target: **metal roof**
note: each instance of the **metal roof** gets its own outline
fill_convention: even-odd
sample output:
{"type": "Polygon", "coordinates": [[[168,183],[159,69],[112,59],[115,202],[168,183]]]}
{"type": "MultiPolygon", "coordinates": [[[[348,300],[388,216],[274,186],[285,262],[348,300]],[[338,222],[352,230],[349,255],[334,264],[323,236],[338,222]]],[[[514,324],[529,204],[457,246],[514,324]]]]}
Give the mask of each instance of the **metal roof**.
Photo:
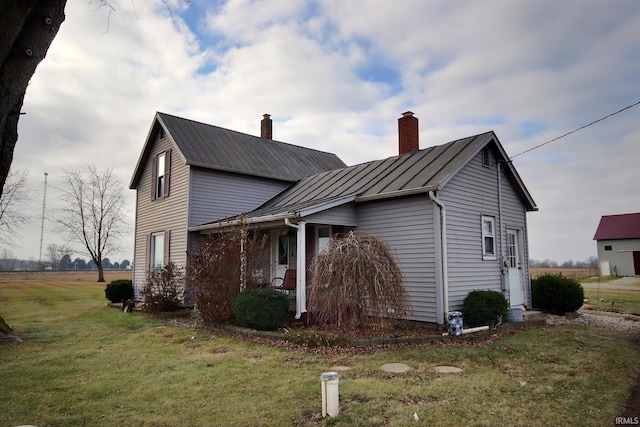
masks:
{"type": "Polygon", "coordinates": [[[324,172],[305,178],[269,201],[248,215],[253,216],[258,213],[290,210],[294,207],[315,201],[328,200],[348,196],[356,196],[356,201],[384,197],[393,197],[418,191],[439,190],[477,153],[488,144],[493,142],[504,162],[507,175],[529,211],[537,209],[533,200],[520,179],[493,132],[482,134],[461,139],[444,144],[385,159],[324,172]]]}
{"type": "Polygon", "coordinates": [[[295,182],[305,177],[329,170],[347,166],[334,154],[263,138],[159,112],[155,117],[144,148],[131,181],[130,188],[136,188],[142,169],[152,145],[150,142],[161,124],[170,139],[174,142],[187,165],[277,179],[291,182],[295,182]]]}
{"type": "Polygon", "coordinates": [[[628,239],[640,239],[640,213],[631,213],[629,214],[623,214],[602,216],[595,234],[593,240],[605,240],[628,239]]]}

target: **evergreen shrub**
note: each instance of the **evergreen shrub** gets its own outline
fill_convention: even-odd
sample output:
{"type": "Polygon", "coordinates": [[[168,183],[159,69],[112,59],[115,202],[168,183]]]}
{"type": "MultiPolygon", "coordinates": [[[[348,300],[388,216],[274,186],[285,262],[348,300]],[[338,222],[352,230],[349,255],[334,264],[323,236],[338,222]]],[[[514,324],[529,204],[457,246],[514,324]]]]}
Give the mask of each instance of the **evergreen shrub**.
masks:
{"type": "Polygon", "coordinates": [[[126,279],[119,280],[115,280],[106,285],[105,292],[105,296],[109,301],[113,303],[117,303],[125,301],[132,298],[133,292],[132,280],[126,279]]]}
{"type": "Polygon", "coordinates": [[[462,310],[464,323],[471,326],[495,325],[498,321],[500,316],[506,316],[509,307],[509,303],[503,294],[499,292],[490,290],[475,290],[468,293],[464,301],[462,310]]]}
{"type": "Polygon", "coordinates": [[[274,330],[285,325],[287,321],[289,313],[289,299],[288,295],[281,291],[269,288],[254,288],[247,289],[239,293],[234,302],[234,311],[236,320],[240,326],[258,330],[274,330]]]}
{"type": "Polygon", "coordinates": [[[558,274],[551,274],[547,273],[532,280],[531,285],[533,306],[546,312],[559,315],[575,311],[581,307],[584,301],[584,291],[581,285],[577,280],[558,274]]]}

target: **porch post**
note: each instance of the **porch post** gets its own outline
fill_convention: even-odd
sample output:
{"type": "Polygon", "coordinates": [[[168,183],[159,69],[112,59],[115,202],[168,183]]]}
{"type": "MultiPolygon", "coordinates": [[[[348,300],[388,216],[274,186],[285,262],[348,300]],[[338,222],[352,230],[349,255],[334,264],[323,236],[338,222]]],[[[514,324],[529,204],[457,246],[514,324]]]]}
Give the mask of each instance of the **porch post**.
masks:
{"type": "Polygon", "coordinates": [[[296,286],[296,313],[295,318],[300,320],[302,313],[307,312],[306,307],[306,225],[305,221],[300,221],[297,225],[297,263],[296,286]]]}

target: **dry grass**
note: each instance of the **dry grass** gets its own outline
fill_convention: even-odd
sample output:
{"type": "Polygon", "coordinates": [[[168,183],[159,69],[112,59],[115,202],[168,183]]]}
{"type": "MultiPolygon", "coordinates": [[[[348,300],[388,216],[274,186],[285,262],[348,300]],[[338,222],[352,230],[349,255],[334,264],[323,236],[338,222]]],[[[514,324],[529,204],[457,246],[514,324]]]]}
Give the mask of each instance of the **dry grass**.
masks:
{"type": "MultiPolygon", "coordinates": [[[[98,277],[98,273],[96,269],[95,271],[53,271],[13,272],[0,272],[0,282],[21,281],[97,281],[98,277]]],[[[105,280],[107,283],[115,280],[124,279],[131,279],[133,274],[131,270],[105,270],[105,280]]]]}
{"type": "Polygon", "coordinates": [[[564,268],[532,268],[530,269],[532,280],[544,274],[561,274],[566,277],[574,279],[579,281],[581,280],[590,278],[598,275],[598,269],[586,269],[564,268]]]}
{"type": "Polygon", "coordinates": [[[613,424],[616,416],[621,416],[626,396],[639,372],[637,349],[622,336],[602,330],[568,325],[535,329],[476,343],[411,346],[354,353],[303,352],[213,334],[205,330],[181,329],[168,326],[159,319],[107,309],[103,284],[87,281],[54,281],[49,274],[44,281],[31,280],[0,283],[0,312],[26,342],[0,346],[0,425],[109,426],[322,426],[522,425],[527,426],[558,425],[600,426],[613,424]],[[340,374],[340,417],[324,420],[320,416],[320,374],[340,365],[352,368],[340,374]],[[412,370],[405,374],[381,372],[380,365],[391,362],[406,363],[412,370]],[[435,373],[435,366],[443,364],[464,368],[461,374],[448,375],[435,373]]]}

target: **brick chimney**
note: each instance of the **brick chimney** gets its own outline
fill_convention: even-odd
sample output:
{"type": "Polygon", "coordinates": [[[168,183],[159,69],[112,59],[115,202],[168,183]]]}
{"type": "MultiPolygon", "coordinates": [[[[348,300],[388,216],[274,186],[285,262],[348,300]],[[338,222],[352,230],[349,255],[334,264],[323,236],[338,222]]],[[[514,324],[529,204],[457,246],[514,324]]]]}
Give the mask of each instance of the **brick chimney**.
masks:
{"type": "Polygon", "coordinates": [[[398,119],[399,150],[400,155],[414,151],[419,150],[418,118],[414,117],[413,112],[409,111],[403,113],[402,117],[398,119]]]}
{"type": "Polygon", "coordinates": [[[269,114],[264,114],[262,119],[261,122],[261,138],[270,139],[272,139],[272,121],[269,114]]]}

